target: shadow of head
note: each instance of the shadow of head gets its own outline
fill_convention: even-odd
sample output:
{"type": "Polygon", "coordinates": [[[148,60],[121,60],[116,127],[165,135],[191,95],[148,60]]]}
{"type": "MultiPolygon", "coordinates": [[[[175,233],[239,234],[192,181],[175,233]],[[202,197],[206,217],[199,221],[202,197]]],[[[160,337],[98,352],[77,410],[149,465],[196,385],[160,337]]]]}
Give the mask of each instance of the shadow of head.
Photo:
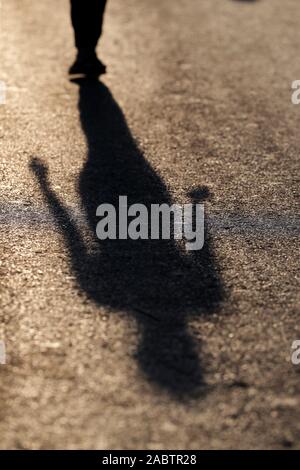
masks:
{"type": "MultiPolygon", "coordinates": [[[[86,244],[63,204],[51,189],[44,166],[41,162],[35,161],[32,166],[51,211],[58,222],[69,252],[70,262],[77,279],[78,287],[98,305],[104,305],[132,316],[137,320],[140,342],[135,355],[143,372],[149,380],[179,397],[194,395],[203,389],[203,368],[200,362],[201,343],[193,338],[188,323],[189,318],[217,311],[223,294],[211,240],[207,233],[203,250],[185,253],[173,239],[114,239],[98,240],[92,251],[86,244]]],[[[94,237],[97,222],[96,209],[102,203],[112,204],[116,209],[117,221],[119,217],[118,199],[120,195],[127,195],[129,205],[141,203],[151,210],[151,204],[173,204],[172,197],[159,174],[149,163],[137,145],[128,127],[124,114],[106,86],[95,80],[79,80],[79,109],[82,128],[86,137],[88,149],[87,156],[78,181],[78,190],[90,229],[94,237]]],[[[208,189],[203,187],[193,191],[191,195],[192,200],[208,198],[208,189]]]]}

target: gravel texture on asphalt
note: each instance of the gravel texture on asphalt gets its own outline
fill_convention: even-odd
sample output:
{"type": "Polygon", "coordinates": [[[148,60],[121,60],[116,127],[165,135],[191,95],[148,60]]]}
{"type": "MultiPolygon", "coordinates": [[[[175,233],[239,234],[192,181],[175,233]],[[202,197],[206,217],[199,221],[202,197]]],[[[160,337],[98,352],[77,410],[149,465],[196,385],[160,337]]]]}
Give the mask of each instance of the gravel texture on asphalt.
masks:
{"type": "Polygon", "coordinates": [[[300,448],[300,367],[291,363],[291,342],[300,338],[299,285],[299,135],[300,107],[291,104],[291,82],[300,78],[300,21],[299,0],[245,1],[221,0],[109,0],[99,54],[108,67],[108,73],[101,82],[69,82],[66,72],[75,55],[67,0],[11,0],[2,2],[0,43],[1,65],[0,79],[7,85],[6,105],[0,105],[0,154],[1,176],[0,227],[0,337],[7,347],[7,365],[0,365],[0,447],[22,449],[159,449],[300,448]],[[172,241],[97,241],[95,234],[95,209],[100,202],[114,202],[123,193],[134,203],[204,201],[206,218],[205,246],[200,252],[188,253],[172,241]]]}

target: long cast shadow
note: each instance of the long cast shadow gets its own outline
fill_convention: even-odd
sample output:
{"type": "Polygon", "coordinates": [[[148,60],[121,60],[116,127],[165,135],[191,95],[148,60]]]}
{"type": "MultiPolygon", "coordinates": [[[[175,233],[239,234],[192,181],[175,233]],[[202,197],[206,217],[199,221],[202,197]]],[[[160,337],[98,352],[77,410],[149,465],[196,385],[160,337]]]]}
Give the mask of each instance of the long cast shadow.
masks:
{"type": "MultiPolygon", "coordinates": [[[[45,199],[58,224],[68,249],[71,264],[80,289],[98,305],[104,305],[119,311],[124,311],[136,317],[140,332],[140,341],[137,353],[137,359],[146,377],[178,397],[196,394],[203,389],[204,379],[199,353],[199,345],[189,332],[187,321],[190,315],[200,315],[216,311],[224,295],[209,234],[206,234],[204,249],[186,254],[171,240],[113,240],[97,241],[96,248],[90,249],[75,222],[70,216],[66,207],[50,186],[47,167],[38,159],[32,159],[31,167],[36,176],[45,199]]],[[[164,183],[147,161],[132,136],[122,111],[105,85],[96,80],[81,80],[79,84],[79,107],[81,124],[87,140],[88,152],[79,180],[78,189],[92,236],[96,238],[95,230],[97,222],[96,207],[103,203],[110,203],[118,207],[118,195],[128,195],[128,204],[141,203],[148,207],[153,203],[172,204],[172,199],[164,183]]],[[[205,188],[200,188],[197,195],[198,200],[208,192],[205,188]]]]}

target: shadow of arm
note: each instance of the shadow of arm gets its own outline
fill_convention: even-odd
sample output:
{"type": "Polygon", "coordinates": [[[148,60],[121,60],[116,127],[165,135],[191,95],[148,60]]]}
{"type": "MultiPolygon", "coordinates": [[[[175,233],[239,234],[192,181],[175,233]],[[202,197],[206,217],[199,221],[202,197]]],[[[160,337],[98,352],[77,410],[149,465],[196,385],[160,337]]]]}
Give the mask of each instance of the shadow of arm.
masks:
{"type": "Polygon", "coordinates": [[[70,216],[67,209],[57,196],[55,192],[51,189],[48,177],[48,168],[39,158],[32,158],[30,165],[31,170],[34,174],[39,184],[42,193],[57,224],[63,236],[72,259],[73,264],[78,268],[81,264],[83,260],[87,257],[87,253],[85,245],[79,230],[78,228],[70,216]],[[78,255],[78,254],[80,254],[80,260],[78,255]]]}

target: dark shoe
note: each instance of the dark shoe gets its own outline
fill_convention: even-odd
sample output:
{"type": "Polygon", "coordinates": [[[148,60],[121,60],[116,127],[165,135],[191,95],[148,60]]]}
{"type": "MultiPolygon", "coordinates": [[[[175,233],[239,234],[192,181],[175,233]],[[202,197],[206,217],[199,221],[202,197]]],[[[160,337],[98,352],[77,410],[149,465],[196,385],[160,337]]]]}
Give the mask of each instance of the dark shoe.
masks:
{"type": "Polygon", "coordinates": [[[70,75],[79,75],[94,76],[98,76],[106,73],[106,67],[98,58],[95,52],[85,51],[79,51],[76,59],[72,66],[70,67],[69,72],[70,75]]]}

